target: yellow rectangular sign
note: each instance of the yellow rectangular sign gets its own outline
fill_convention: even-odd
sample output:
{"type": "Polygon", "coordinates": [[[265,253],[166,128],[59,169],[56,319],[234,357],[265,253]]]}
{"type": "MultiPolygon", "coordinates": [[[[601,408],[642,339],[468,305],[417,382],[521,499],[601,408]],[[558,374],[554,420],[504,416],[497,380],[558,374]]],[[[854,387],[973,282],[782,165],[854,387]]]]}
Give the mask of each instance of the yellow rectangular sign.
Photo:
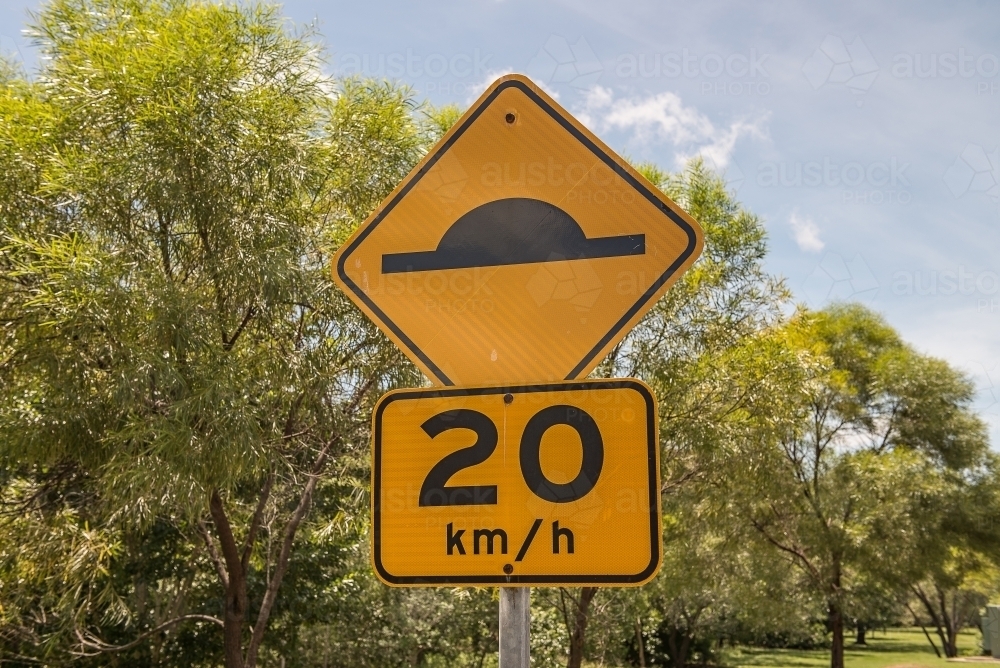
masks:
{"type": "Polygon", "coordinates": [[[493,586],[568,585],[629,586],[648,582],[659,569],[661,536],[656,400],[648,387],[635,379],[567,382],[515,387],[406,389],[392,392],[381,398],[374,412],[372,490],[373,562],[376,573],[386,584],[402,586],[471,585],[493,586]]]}

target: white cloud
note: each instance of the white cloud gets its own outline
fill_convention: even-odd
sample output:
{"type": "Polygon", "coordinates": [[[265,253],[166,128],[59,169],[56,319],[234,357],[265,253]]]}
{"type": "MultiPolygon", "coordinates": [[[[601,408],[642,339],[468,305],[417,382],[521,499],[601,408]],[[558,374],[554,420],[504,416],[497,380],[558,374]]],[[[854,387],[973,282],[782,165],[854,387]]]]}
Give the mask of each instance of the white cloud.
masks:
{"type": "Polygon", "coordinates": [[[672,92],[664,92],[644,97],[617,98],[611,89],[596,85],[587,91],[582,108],[578,112],[578,118],[586,125],[599,133],[611,130],[631,131],[633,143],[644,144],[654,141],[664,141],[672,144],[679,149],[675,157],[678,166],[699,155],[720,170],[725,168],[731,160],[738,139],[744,136],[765,137],[766,114],[753,120],[738,120],[721,129],[694,107],[684,105],[680,97],[672,92]]]}
{"type": "Polygon", "coordinates": [[[793,236],[800,250],[813,253],[818,253],[823,250],[825,244],[819,237],[820,230],[813,220],[806,216],[800,215],[797,211],[793,211],[790,217],[789,222],[792,228],[793,236]]]}

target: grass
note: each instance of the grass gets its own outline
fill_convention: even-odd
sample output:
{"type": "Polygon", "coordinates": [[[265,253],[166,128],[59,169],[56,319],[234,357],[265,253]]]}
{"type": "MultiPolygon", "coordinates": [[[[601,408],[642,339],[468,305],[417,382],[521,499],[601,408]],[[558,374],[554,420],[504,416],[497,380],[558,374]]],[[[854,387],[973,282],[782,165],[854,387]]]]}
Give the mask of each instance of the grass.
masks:
{"type": "MultiPolygon", "coordinates": [[[[849,641],[845,648],[845,668],[946,668],[958,668],[961,664],[948,663],[945,659],[937,657],[920,628],[896,628],[884,633],[868,633],[867,646],[858,646],[849,641]]],[[[733,668],[740,668],[747,666],[773,668],[824,668],[829,665],[829,650],[792,650],[737,647],[723,649],[720,657],[722,665],[733,668]]],[[[975,656],[980,654],[979,633],[975,631],[966,631],[961,634],[958,641],[959,651],[962,656],[975,656]]],[[[933,637],[940,650],[940,642],[932,631],[933,637]]]]}

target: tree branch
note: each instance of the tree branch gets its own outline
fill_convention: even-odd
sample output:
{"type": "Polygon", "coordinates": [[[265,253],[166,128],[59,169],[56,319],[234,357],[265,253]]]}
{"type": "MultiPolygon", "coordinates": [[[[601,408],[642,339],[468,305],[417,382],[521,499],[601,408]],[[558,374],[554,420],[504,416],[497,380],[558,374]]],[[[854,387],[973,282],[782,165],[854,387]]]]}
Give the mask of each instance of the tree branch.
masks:
{"type": "Polygon", "coordinates": [[[227,351],[231,351],[237,340],[248,324],[256,312],[256,308],[251,305],[248,309],[243,319],[233,334],[227,341],[224,335],[223,338],[223,350],[227,351]]]}
{"type": "Polygon", "coordinates": [[[241,561],[241,565],[244,572],[247,570],[250,558],[263,515],[272,487],[274,476],[273,471],[268,473],[266,480],[252,518],[250,527],[245,539],[241,561]]]}
{"type": "MultiPolygon", "coordinates": [[[[257,654],[264,635],[271,611],[276,600],[280,586],[287,569],[293,544],[298,528],[310,509],[314,492],[333,447],[342,441],[341,434],[336,434],[326,443],[317,456],[306,484],[302,492],[297,506],[285,527],[281,546],[274,572],[271,577],[264,595],[247,649],[245,665],[251,668],[256,665],[257,654]]],[[[375,382],[375,378],[370,378],[356,391],[355,395],[345,408],[348,413],[354,410],[375,382]]]]}
{"type": "Polygon", "coordinates": [[[263,598],[247,651],[246,666],[255,666],[257,651],[262,640],[270,614],[277,597],[278,591],[287,569],[292,547],[298,528],[311,506],[313,494],[318,483],[320,474],[327,461],[330,449],[341,440],[339,434],[328,441],[319,454],[300,497],[299,503],[286,524],[277,563],[263,598]]]}
{"type": "Polygon", "coordinates": [[[306,395],[306,391],[300,392],[293,402],[283,429],[282,439],[288,439],[294,434],[293,430],[295,423],[295,419],[303,401],[306,395]]]}
{"type": "Polygon", "coordinates": [[[169,241],[169,226],[163,215],[162,211],[158,210],[157,215],[160,238],[160,243],[161,257],[164,271],[167,279],[173,281],[173,270],[170,256],[169,241]]]}
{"type": "Polygon", "coordinates": [[[928,641],[931,645],[937,657],[941,659],[941,654],[926,628],[920,621],[917,615],[908,602],[904,604],[914,617],[914,622],[919,625],[928,641]]]}
{"type": "Polygon", "coordinates": [[[230,578],[242,576],[242,564],[237,545],[220,496],[217,490],[213,490],[210,499],[210,511],[219,536],[227,572],[230,574],[230,578]]]}
{"type": "Polygon", "coordinates": [[[198,530],[206,546],[210,559],[215,567],[222,583],[224,589],[228,589],[229,584],[229,580],[224,563],[203,521],[199,519],[197,524],[198,530]]]}
{"type": "Polygon", "coordinates": [[[666,494],[671,493],[681,487],[689,481],[697,477],[700,473],[699,468],[686,470],[679,478],[665,482],[661,485],[660,494],[666,494]]]}
{"type": "Polygon", "coordinates": [[[767,541],[780,550],[792,555],[798,561],[799,561],[818,585],[823,585],[818,569],[812,564],[804,553],[800,549],[790,546],[785,545],[770,535],[762,524],[755,519],[751,518],[751,522],[756,529],[762,534],[767,541]]]}
{"type": "Polygon", "coordinates": [[[172,619],[145,632],[132,641],[124,645],[110,645],[91,635],[91,639],[85,638],[78,628],[74,631],[82,647],[88,648],[95,651],[89,653],[85,652],[73,652],[78,656],[96,656],[103,653],[121,652],[136,646],[152,635],[187,620],[194,620],[210,622],[224,627],[223,621],[212,616],[199,614],[189,614],[172,619]]]}

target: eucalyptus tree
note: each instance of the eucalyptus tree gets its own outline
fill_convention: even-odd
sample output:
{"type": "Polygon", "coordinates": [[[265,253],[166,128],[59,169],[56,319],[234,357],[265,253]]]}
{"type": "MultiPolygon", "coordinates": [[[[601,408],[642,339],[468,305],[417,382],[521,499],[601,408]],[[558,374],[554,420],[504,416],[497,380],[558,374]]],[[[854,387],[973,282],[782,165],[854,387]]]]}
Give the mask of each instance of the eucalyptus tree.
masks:
{"type": "MultiPolygon", "coordinates": [[[[335,492],[323,476],[343,471],[367,443],[366,409],[381,390],[401,383],[420,384],[416,370],[333,288],[328,276],[331,251],[420,158],[429,139],[406,89],[355,81],[335,85],[321,74],[320,54],[310,32],[293,33],[272,6],[208,4],[173,0],[53,0],[34,19],[31,33],[43,54],[41,70],[32,80],[7,68],[0,82],[0,234],[0,454],[8,496],[39,512],[56,496],[65,531],[80,533],[99,520],[107,534],[90,542],[96,551],[54,597],[59,606],[35,597],[20,607],[20,622],[51,612],[60,622],[49,634],[71,639],[79,655],[121,652],[148,639],[199,625],[218,639],[227,668],[256,666],[282,588],[319,495],[335,492]],[[127,584],[101,598],[82,593],[105,589],[77,585],[80,578],[100,582],[110,559],[128,549],[124,534],[144,535],[164,521],[182,536],[178,555],[187,554],[193,582],[213,581],[219,604],[192,601],[176,586],[164,617],[136,616],[137,587],[127,584]],[[128,642],[110,643],[100,630],[116,620],[132,635],[128,642]],[[86,481],[87,499],[58,492],[67,480],[86,481]],[[32,478],[45,495],[9,486],[32,478]]],[[[13,570],[30,565],[8,549],[6,565],[13,570]]],[[[8,582],[0,596],[14,598],[8,582]]]]}
{"type": "Polygon", "coordinates": [[[907,591],[902,598],[915,622],[927,623],[935,630],[941,646],[940,650],[928,634],[928,640],[936,652],[950,658],[958,656],[958,634],[968,626],[978,624],[981,609],[1000,591],[1000,529],[996,519],[1000,511],[1000,487],[996,454],[990,453],[976,466],[954,471],[945,471],[943,477],[943,492],[933,506],[923,509],[921,520],[930,531],[923,531],[908,543],[907,591]]]}
{"type": "Polygon", "coordinates": [[[784,329],[784,343],[803,361],[804,379],[796,386],[798,419],[752,455],[757,462],[746,468],[743,484],[730,484],[728,491],[733,514],[744,517],[754,533],[800,569],[814,592],[824,600],[832,639],[831,667],[842,668],[845,614],[867,578],[899,591],[921,577],[915,553],[928,549],[928,540],[946,531],[947,522],[940,510],[954,484],[964,485],[981,475],[990,464],[984,427],[972,411],[973,384],[942,361],[915,353],[880,317],[859,305],[836,305],[820,312],[800,311],[784,329]]]}

